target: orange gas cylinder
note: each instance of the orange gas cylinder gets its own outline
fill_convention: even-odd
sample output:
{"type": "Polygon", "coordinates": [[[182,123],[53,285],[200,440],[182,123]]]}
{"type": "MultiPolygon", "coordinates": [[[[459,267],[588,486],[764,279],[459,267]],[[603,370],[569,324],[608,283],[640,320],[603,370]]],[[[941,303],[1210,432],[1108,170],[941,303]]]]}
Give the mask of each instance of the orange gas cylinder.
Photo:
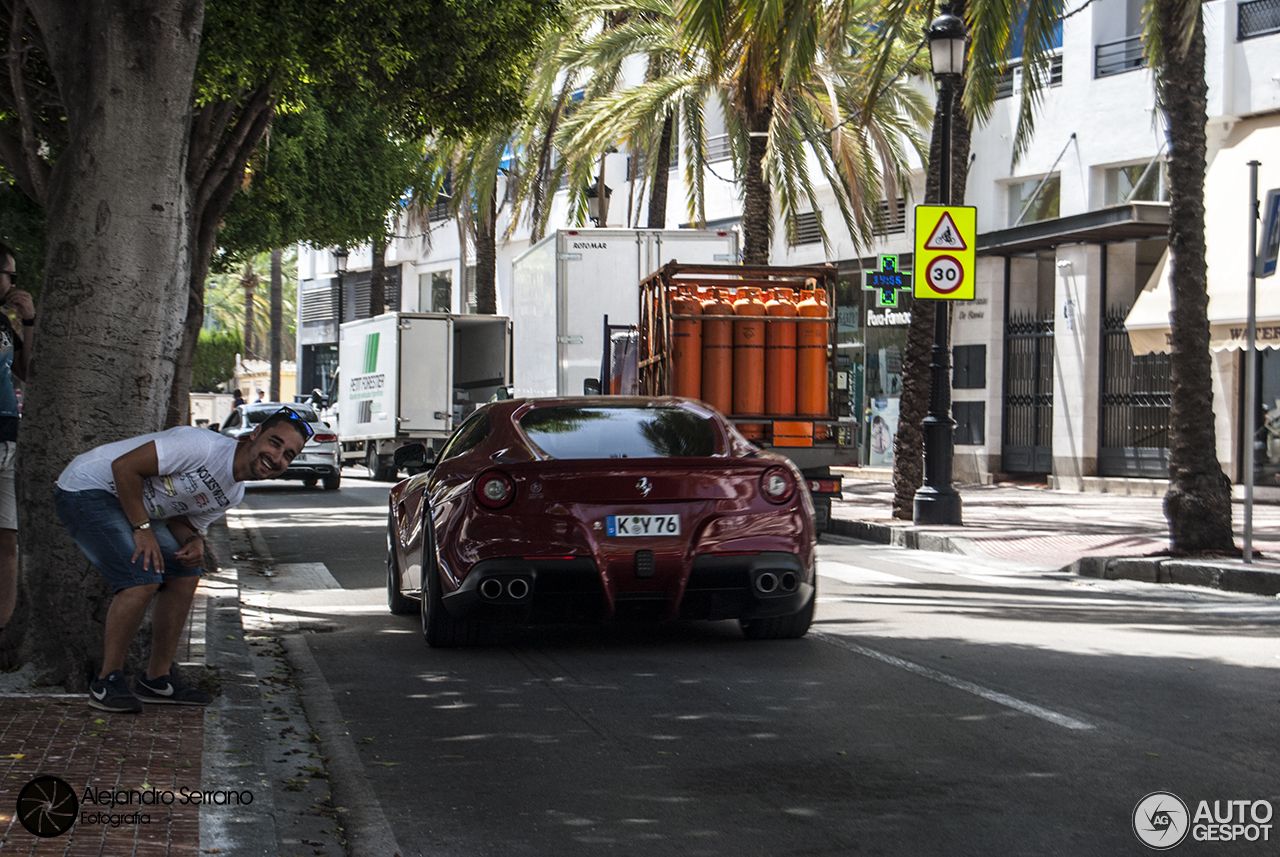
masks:
{"type": "MultiPolygon", "coordinates": [[[[739,290],[734,306],[735,315],[755,320],[740,320],[734,322],[734,341],[733,414],[764,414],[765,394],[764,376],[765,360],[765,321],[766,309],[758,288],[748,287],[739,290]]],[[[763,437],[763,426],[759,424],[741,424],[737,427],[749,439],[763,437]]]]}
{"type": "MultiPolygon", "coordinates": [[[[797,337],[797,414],[807,416],[827,416],[828,396],[828,374],[827,365],[828,323],[824,320],[820,322],[799,323],[797,337]]],[[[800,317],[824,318],[829,314],[823,289],[810,290],[806,289],[801,292],[802,299],[797,306],[797,312],[800,317]]]]}
{"type": "MultiPolygon", "coordinates": [[[[725,414],[730,413],[732,408],[733,348],[732,320],[702,320],[702,355],[701,400],[725,414]]],[[[709,298],[703,302],[703,315],[729,316],[734,314],[734,306],[719,288],[711,290],[709,298]]]]}
{"type": "MultiPolygon", "coordinates": [[[[698,319],[672,319],[672,331],[671,354],[672,358],[671,375],[671,395],[695,398],[701,397],[702,359],[702,321],[698,319]]],[[[670,303],[672,314],[702,315],[702,303],[688,287],[681,287],[670,303]]]]}
{"type": "MultiPolygon", "coordinates": [[[[769,322],[766,327],[765,374],[765,413],[777,415],[794,415],[796,408],[796,356],[797,324],[789,322],[769,322]]],[[[776,288],[772,299],[765,303],[766,311],[769,317],[796,317],[797,309],[791,288],[776,288]]]]}

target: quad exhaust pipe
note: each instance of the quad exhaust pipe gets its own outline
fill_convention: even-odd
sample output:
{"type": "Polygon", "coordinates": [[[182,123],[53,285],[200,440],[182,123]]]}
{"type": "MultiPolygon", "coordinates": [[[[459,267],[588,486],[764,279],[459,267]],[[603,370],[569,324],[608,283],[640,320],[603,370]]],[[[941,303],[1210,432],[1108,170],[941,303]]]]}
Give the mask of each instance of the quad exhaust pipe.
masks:
{"type": "Polygon", "coordinates": [[[479,586],[480,596],[489,601],[495,601],[502,598],[504,594],[512,600],[521,601],[527,598],[531,591],[530,581],[522,577],[514,577],[505,582],[501,578],[491,577],[482,581],[479,586]]]}
{"type": "Polygon", "coordinates": [[[791,593],[797,590],[799,583],[798,575],[790,571],[784,572],[780,575],[768,571],[764,571],[755,577],[755,587],[760,594],[769,595],[778,592],[791,593]]]}

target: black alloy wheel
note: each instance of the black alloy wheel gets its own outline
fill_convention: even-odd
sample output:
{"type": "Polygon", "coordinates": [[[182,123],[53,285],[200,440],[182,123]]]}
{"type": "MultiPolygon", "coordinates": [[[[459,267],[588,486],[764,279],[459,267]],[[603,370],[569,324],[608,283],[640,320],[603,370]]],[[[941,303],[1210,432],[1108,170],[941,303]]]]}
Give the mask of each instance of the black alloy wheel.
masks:
{"type": "Polygon", "coordinates": [[[393,615],[409,615],[417,611],[417,605],[413,599],[402,594],[400,587],[401,575],[394,545],[394,519],[389,514],[388,523],[387,585],[388,608],[393,615]]]}
{"type": "Polygon", "coordinates": [[[425,529],[422,568],[422,585],[420,603],[423,637],[431,648],[451,648],[475,645],[479,640],[480,623],[475,619],[463,620],[457,619],[450,615],[444,606],[438,568],[435,559],[433,530],[429,522],[425,529]]]}
{"type": "Polygon", "coordinates": [[[816,603],[817,583],[815,574],[814,581],[814,591],[805,607],[795,613],[779,617],[745,620],[739,622],[745,637],[752,640],[775,639],[796,639],[806,636],[812,623],[816,603]]]}

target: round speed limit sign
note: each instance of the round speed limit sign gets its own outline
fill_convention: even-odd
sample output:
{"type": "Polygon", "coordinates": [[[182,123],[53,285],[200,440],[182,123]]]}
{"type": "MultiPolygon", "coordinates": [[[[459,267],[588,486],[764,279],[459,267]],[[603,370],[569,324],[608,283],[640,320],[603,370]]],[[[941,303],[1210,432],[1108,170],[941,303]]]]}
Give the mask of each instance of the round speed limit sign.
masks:
{"type": "Polygon", "coordinates": [[[960,287],[964,280],[964,271],[960,262],[952,256],[946,255],[940,255],[931,260],[927,265],[925,274],[930,288],[938,293],[947,294],[954,292],[960,287]]]}

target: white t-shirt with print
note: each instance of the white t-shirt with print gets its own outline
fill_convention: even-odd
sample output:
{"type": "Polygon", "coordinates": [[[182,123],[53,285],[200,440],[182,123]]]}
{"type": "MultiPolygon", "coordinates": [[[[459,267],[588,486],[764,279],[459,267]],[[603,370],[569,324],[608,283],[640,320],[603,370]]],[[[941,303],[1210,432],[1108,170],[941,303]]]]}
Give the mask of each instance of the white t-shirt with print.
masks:
{"type": "Polygon", "coordinates": [[[112,465],[115,459],[149,442],[155,442],[160,475],[143,479],[144,500],[150,519],[161,520],[183,515],[201,532],[229,508],[240,503],[244,495],[244,483],[234,480],[233,461],[238,442],[207,429],[189,426],[179,426],[170,429],[100,446],[76,457],[64,470],[56,482],[63,491],[105,490],[117,495],[112,465]]]}

